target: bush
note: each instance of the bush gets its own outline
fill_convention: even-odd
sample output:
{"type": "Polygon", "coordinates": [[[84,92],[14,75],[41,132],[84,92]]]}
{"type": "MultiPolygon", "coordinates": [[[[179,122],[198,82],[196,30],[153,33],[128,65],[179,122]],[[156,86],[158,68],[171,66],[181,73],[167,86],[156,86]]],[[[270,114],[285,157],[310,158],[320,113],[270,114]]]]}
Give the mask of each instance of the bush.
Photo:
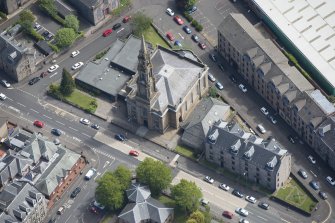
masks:
{"type": "Polygon", "coordinates": [[[197,26],[195,26],[196,31],[201,32],[203,30],[203,26],[201,24],[197,24],[197,26]]]}
{"type": "Polygon", "coordinates": [[[184,11],[184,16],[188,22],[192,22],[194,19],[193,18],[189,13],[185,12],[184,11]]]}
{"type": "Polygon", "coordinates": [[[56,45],[49,43],[48,42],[49,47],[55,52],[58,53],[60,50],[56,45]]]}
{"type": "Polygon", "coordinates": [[[44,39],[42,35],[41,35],[37,32],[35,31],[37,30],[33,30],[28,34],[37,41],[45,40],[44,39]]]}
{"type": "Polygon", "coordinates": [[[195,27],[199,25],[199,23],[195,20],[194,19],[191,23],[191,26],[195,27]]]}
{"type": "Polygon", "coordinates": [[[101,52],[96,55],[95,60],[99,60],[100,59],[107,53],[110,48],[106,49],[106,50],[101,52]]]}
{"type": "Polygon", "coordinates": [[[0,17],[4,19],[7,19],[7,16],[4,12],[0,11],[0,17]]]}

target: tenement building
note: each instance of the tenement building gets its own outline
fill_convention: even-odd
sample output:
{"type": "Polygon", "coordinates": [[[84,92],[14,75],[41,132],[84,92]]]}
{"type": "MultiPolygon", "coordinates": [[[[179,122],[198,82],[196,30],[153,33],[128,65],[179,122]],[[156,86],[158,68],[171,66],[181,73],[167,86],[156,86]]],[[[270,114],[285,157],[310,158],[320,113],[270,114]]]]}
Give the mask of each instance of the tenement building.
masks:
{"type": "Polygon", "coordinates": [[[214,163],[223,168],[238,175],[243,179],[256,183],[274,191],[283,186],[289,177],[291,170],[291,155],[274,139],[268,140],[264,140],[250,133],[242,131],[238,124],[228,124],[227,122],[219,121],[210,128],[205,145],[206,150],[205,152],[207,160],[214,163]]]}
{"type": "Polygon", "coordinates": [[[178,129],[182,121],[185,120],[208,90],[208,67],[202,63],[178,52],[174,51],[159,46],[150,54],[148,51],[143,37],[142,44],[138,57],[137,73],[133,77],[127,84],[127,90],[128,94],[126,99],[127,105],[128,118],[151,129],[164,133],[170,127],[178,129]]]}
{"type": "Polygon", "coordinates": [[[265,99],[268,103],[297,133],[308,145],[315,149],[317,148],[316,139],[317,135],[315,129],[330,116],[335,113],[334,107],[319,90],[315,90],[313,86],[308,82],[296,68],[290,65],[288,60],[272,41],[266,38],[241,14],[234,14],[234,13],[224,19],[218,29],[218,51],[237,71],[248,83],[252,87],[265,99]]]}

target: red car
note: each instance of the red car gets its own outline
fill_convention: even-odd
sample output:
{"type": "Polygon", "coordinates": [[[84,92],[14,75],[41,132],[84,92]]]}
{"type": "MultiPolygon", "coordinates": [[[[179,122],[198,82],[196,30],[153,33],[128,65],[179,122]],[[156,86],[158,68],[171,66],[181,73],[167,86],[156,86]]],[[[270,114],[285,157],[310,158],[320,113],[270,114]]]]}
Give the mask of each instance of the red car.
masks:
{"type": "Polygon", "coordinates": [[[182,25],[184,24],[184,22],[179,16],[175,16],[174,19],[175,20],[177,24],[182,25]]]}
{"type": "Polygon", "coordinates": [[[97,210],[98,209],[94,207],[90,207],[90,212],[91,212],[95,214],[99,214],[97,210]]]}
{"type": "Polygon", "coordinates": [[[233,213],[232,213],[228,211],[223,211],[222,215],[227,218],[230,219],[234,218],[233,217],[233,213]]]}
{"type": "Polygon", "coordinates": [[[169,40],[172,41],[174,40],[174,36],[169,32],[168,31],[167,35],[166,35],[169,40]]]}
{"type": "Polygon", "coordinates": [[[103,33],[104,38],[105,37],[109,36],[112,32],[114,30],[110,29],[105,30],[103,33]]]}
{"type": "Polygon", "coordinates": [[[129,155],[137,157],[138,155],[139,157],[139,152],[135,150],[130,150],[129,155]]]}
{"type": "Polygon", "coordinates": [[[203,43],[201,43],[199,42],[198,46],[202,49],[204,49],[202,50],[206,49],[206,45],[203,43]]]}
{"type": "Polygon", "coordinates": [[[131,16],[127,16],[123,18],[123,23],[125,23],[129,22],[129,21],[131,18],[131,16]]]}
{"type": "Polygon", "coordinates": [[[35,120],[33,124],[37,127],[42,128],[43,128],[44,124],[44,123],[38,120],[35,120]]]}

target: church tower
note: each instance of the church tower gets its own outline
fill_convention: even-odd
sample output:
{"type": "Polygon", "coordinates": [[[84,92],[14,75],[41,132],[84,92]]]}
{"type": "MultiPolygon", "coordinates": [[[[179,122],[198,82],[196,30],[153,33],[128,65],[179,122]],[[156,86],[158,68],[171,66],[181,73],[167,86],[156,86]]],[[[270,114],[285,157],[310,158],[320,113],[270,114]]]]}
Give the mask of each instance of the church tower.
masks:
{"type": "Polygon", "coordinates": [[[142,36],[142,44],[141,49],[138,56],[138,66],[137,93],[137,97],[141,98],[143,100],[150,105],[150,101],[154,98],[157,93],[156,85],[155,84],[155,80],[152,73],[152,64],[151,62],[149,53],[147,51],[144,36],[142,36]]]}

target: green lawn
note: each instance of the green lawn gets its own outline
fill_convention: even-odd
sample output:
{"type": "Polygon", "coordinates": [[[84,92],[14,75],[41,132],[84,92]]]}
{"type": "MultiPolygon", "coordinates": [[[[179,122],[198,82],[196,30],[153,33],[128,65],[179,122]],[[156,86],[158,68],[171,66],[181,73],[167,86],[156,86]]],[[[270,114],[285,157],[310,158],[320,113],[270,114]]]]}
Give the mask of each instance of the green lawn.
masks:
{"type": "Polygon", "coordinates": [[[145,41],[149,42],[155,46],[156,48],[157,44],[158,44],[166,48],[171,48],[168,45],[160,36],[151,25],[150,27],[144,34],[145,41]]]}
{"type": "Polygon", "coordinates": [[[160,202],[171,208],[174,208],[174,223],[185,223],[187,221],[188,217],[185,212],[175,207],[175,201],[172,199],[164,195],[161,195],[158,199],[160,202]]]}
{"type": "Polygon", "coordinates": [[[88,95],[83,93],[80,91],[76,89],[75,89],[73,93],[69,96],[65,97],[65,99],[71,103],[72,103],[85,110],[88,110],[93,113],[95,112],[97,106],[95,105],[96,103],[96,99],[88,95]]]}
{"type": "Polygon", "coordinates": [[[310,196],[305,192],[303,188],[300,187],[294,179],[290,179],[292,180],[285,186],[279,189],[277,192],[274,196],[291,204],[309,213],[313,210],[316,205],[316,201],[315,203],[310,196]]]}
{"type": "Polygon", "coordinates": [[[184,146],[177,145],[177,147],[175,149],[176,152],[186,157],[193,159],[195,159],[194,155],[193,150],[184,146]]]}
{"type": "Polygon", "coordinates": [[[111,219],[112,221],[113,215],[114,214],[108,213],[110,214],[106,214],[102,220],[101,219],[100,223],[110,223],[111,219]]]}

